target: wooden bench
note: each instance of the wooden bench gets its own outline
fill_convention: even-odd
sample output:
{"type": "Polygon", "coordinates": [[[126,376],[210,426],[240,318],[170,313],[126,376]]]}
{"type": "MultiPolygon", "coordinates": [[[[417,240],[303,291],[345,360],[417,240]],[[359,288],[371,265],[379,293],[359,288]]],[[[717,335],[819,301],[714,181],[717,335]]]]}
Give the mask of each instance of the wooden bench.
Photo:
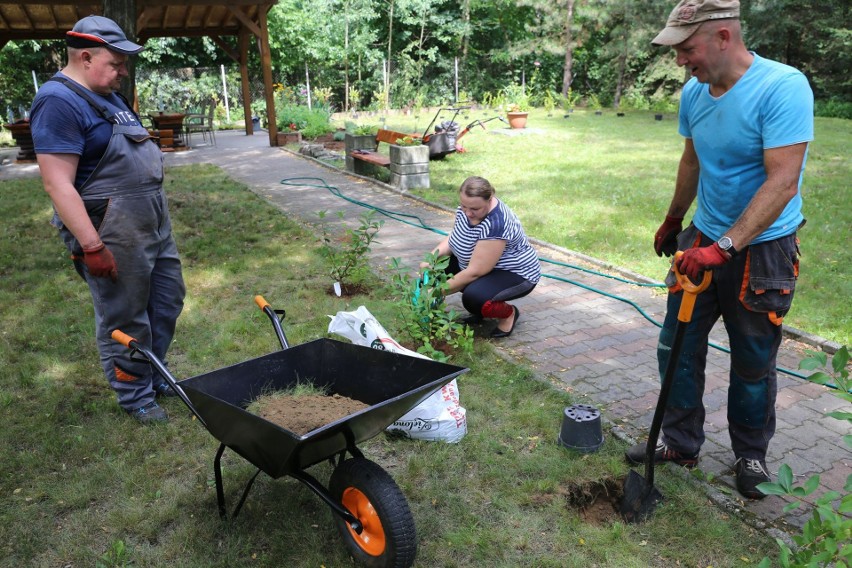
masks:
{"type": "MultiPolygon", "coordinates": [[[[379,143],[395,144],[398,139],[412,136],[413,135],[389,130],[380,129],[375,138],[375,147],[372,149],[354,149],[346,155],[354,160],[381,167],[390,167],[390,159],[387,155],[381,154],[377,151],[379,143]]],[[[354,164],[353,170],[357,173],[364,173],[359,171],[357,164],[354,164]]]]}

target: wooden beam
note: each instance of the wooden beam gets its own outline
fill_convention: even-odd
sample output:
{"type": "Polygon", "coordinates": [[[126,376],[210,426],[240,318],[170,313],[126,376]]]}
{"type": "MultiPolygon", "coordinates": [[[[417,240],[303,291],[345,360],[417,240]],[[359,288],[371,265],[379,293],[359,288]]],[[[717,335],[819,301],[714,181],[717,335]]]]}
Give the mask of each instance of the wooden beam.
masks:
{"type": "MultiPolygon", "coordinates": [[[[230,12],[234,14],[237,19],[256,36],[260,39],[262,33],[256,22],[253,21],[241,11],[229,5],[227,7],[230,12]]],[[[259,15],[262,13],[265,21],[266,13],[260,10],[259,15]]]]}
{"type": "Polygon", "coordinates": [[[231,46],[226,43],[223,38],[217,35],[212,35],[214,36],[210,36],[211,40],[219,46],[234,62],[238,64],[240,63],[239,52],[234,50],[231,46]]]}

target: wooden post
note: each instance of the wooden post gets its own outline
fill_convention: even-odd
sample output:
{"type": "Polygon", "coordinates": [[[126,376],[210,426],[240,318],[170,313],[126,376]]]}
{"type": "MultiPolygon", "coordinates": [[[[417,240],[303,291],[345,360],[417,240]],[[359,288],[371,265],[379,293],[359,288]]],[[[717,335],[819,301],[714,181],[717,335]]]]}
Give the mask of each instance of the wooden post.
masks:
{"type": "Polygon", "coordinates": [[[241,79],[242,99],[243,97],[245,127],[246,135],[253,135],[253,129],[251,105],[251,94],[249,85],[248,64],[248,45],[250,37],[249,31],[245,28],[241,28],[239,38],[239,59],[241,79]]]}
{"type": "Polygon", "coordinates": [[[259,17],[260,31],[260,52],[267,112],[268,122],[267,126],[270,146],[275,146],[277,143],[277,128],[272,85],[271,62],[271,54],[269,45],[268,32],[267,13],[262,7],[258,13],[259,17]]]}

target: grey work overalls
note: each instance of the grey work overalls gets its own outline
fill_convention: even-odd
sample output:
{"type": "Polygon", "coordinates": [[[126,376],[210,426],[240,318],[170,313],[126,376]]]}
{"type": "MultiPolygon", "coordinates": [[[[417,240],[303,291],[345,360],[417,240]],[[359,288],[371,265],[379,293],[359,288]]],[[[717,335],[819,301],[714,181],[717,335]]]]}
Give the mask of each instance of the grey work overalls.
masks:
{"type": "Polygon", "coordinates": [[[120,329],[151,349],[163,361],[174,334],[176,321],[183,307],[185,288],[177,248],[173,237],[166,196],[163,190],[163,158],[160,149],[130,110],[107,107],[103,99],[96,99],[74,82],[59,80],[87,101],[103,118],[114,125],[107,149],[93,172],[78,190],[102,241],[115,257],[118,274],[116,281],[90,276],[82,260],[81,247],[71,233],[59,222],[60,234],[75,257],[76,268],[87,282],[93,299],[97,340],[102,366],[122,408],[132,410],[146,405],[155,399],[154,386],[164,381],[147,362],[131,360],[130,350],[111,339],[112,330],[120,329]]]}

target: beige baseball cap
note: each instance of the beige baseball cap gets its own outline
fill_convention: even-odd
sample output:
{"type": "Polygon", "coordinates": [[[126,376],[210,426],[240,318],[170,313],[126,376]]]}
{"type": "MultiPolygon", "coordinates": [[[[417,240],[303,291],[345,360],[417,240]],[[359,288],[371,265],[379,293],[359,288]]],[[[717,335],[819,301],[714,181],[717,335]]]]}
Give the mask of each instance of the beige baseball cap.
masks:
{"type": "Polygon", "coordinates": [[[698,28],[705,21],[724,19],[734,19],[739,18],[740,10],[740,3],[736,0],[681,0],[670,14],[665,28],[650,42],[655,45],[673,46],[687,40],[698,28]]]}

